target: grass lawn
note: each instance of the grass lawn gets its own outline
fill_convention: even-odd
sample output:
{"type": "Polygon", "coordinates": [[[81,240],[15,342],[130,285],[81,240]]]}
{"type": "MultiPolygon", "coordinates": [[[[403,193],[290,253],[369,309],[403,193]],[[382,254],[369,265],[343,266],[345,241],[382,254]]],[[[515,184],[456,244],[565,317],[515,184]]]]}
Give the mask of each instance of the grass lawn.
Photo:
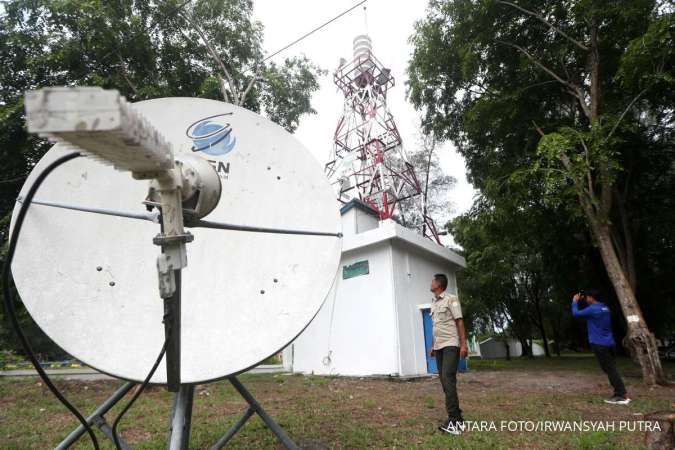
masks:
{"type": "MultiPolygon", "coordinates": [[[[607,405],[601,400],[611,393],[606,379],[591,356],[565,356],[551,359],[499,361],[470,361],[470,373],[459,374],[460,401],[467,421],[494,421],[499,428],[501,421],[522,420],[617,421],[616,431],[550,432],[470,431],[459,437],[439,434],[435,428],[444,417],[442,390],[437,378],[409,381],[327,377],[277,374],[245,375],[239,378],[302,448],[553,448],[586,449],[640,448],[644,441],[644,431],[618,431],[619,421],[634,421],[653,411],[675,409],[675,386],[648,388],[641,385],[638,368],[626,359],[619,359],[619,366],[634,402],[628,406],[607,405]]],[[[0,379],[0,449],[50,448],[55,446],[77,423],[39,381],[33,379],[0,379]]],[[[196,387],[191,449],[207,449],[234,423],[247,406],[226,381],[196,387]]],[[[171,398],[165,390],[154,387],[144,394],[124,418],[121,427],[122,435],[137,449],[164,449],[171,398]]],[[[58,380],[58,385],[80,410],[91,411],[113,391],[119,383],[108,381],[83,382],[58,380]]],[[[258,418],[254,416],[231,442],[233,448],[275,448],[279,444],[258,418]]],[[[76,448],[90,448],[90,442],[83,437],[76,448]]],[[[665,368],[675,378],[675,364],[669,363],[665,368]]],[[[114,447],[99,433],[105,449],[114,447]]],[[[111,423],[119,408],[115,408],[107,417],[111,423]]]]}

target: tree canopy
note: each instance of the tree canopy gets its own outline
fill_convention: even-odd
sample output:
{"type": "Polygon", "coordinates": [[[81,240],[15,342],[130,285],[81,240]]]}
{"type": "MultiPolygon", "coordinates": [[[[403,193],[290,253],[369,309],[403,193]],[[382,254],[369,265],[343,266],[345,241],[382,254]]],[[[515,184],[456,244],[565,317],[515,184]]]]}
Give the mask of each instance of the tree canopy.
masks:
{"type": "MultiPolygon", "coordinates": [[[[675,181],[673,171],[673,45],[674,17],[671,3],[648,0],[617,2],[604,0],[433,0],[411,39],[415,49],[409,65],[409,98],[423,114],[427,133],[452,141],[467,161],[469,180],[481,191],[481,204],[454,224],[467,253],[483,252],[491,241],[469,240],[488,220],[503,224],[521,219],[532,232],[527,235],[506,227],[500,236],[509,238],[527,258],[558,281],[546,284],[567,289],[568,298],[580,285],[555,273],[559,266],[531,258],[552,253],[574,259],[567,251],[568,237],[586,232],[594,263],[581,265],[583,273],[600,264],[606,269],[606,279],[594,278],[615,293],[624,315],[637,317],[640,327],[629,321],[629,346],[643,366],[643,373],[654,382],[662,379],[653,341],[642,318],[662,335],[673,331],[673,316],[667,305],[673,301],[672,283],[656,284],[673,265],[673,225],[672,194],[675,181]],[[547,228],[536,218],[541,216],[558,219],[547,228]]],[[[510,265],[505,270],[513,276],[521,270],[510,265]]],[[[510,258],[509,250],[499,247],[500,256],[510,258]]],[[[480,295],[489,295],[484,285],[480,295]]]]}
{"type": "Polygon", "coordinates": [[[424,220],[425,215],[430,216],[436,225],[446,223],[453,209],[450,193],[456,184],[456,179],[445,173],[440,164],[437,141],[431,136],[420,136],[417,145],[407,151],[408,161],[414,166],[417,179],[421,186],[421,194],[401,201],[401,208],[404,213],[400,218],[407,227],[419,229],[425,227],[424,220]]]}

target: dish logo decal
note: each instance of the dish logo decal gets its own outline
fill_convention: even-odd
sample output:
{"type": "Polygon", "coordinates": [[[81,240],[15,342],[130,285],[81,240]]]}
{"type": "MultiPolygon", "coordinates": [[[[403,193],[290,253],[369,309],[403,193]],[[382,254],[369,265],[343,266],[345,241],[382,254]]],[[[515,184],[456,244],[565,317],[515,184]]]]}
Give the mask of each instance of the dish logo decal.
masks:
{"type": "Polygon", "coordinates": [[[235,149],[236,139],[232,134],[232,129],[230,123],[226,121],[226,117],[234,114],[230,112],[207,117],[191,124],[186,131],[187,137],[193,141],[192,152],[201,152],[208,155],[215,156],[223,156],[235,149]]]}

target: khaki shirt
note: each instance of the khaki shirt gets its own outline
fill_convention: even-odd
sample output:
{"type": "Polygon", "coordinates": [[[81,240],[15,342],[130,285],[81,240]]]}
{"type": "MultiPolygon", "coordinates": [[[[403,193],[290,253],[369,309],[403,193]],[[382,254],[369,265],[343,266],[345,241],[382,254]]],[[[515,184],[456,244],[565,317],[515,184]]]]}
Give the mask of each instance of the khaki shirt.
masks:
{"type": "Polygon", "coordinates": [[[460,343],[458,330],[455,320],[463,317],[460,303],[457,296],[444,292],[437,297],[434,297],[431,307],[431,314],[433,325],[433,349],[438,350],[450,346],[454,346],[459,347],[460,343]]]}

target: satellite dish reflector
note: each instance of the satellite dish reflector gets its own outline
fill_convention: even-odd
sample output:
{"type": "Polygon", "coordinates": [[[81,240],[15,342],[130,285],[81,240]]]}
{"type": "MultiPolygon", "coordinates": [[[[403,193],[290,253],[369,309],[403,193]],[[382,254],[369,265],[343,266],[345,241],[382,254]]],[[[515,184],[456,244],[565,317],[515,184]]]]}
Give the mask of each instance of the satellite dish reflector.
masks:
{"type": "MultiPolygon", "coordinates": [[[[12,269],[17,288],[30,314],[44,331],[67,352],[100,371],[128,380],[143,381],[164,341],[162,301],[157,294],[157,247],[151,244],[159,225],[150,222],[33,204],[25,218],[12,269]]],[[[336,276],[341,250],[341,238],[331,236],[275,234],[193,228],[194,241],[186,248],[189,262],[182,275],[181,383],[202,383],[242,372],[282,349],[307,326],[320,308],[336,276]]],[[[320,165],[296,139],[280,127],[248,110],[212,99],[166,98],[135,103],[132,107],[165,137],[176,159],[187,165],[210,163],[220,179],[222,189],[193,203],[211,221],[267,228],[340,232],[340,219],[333,192],[320,165]]],[[[125,173],[113,171],[90,158],[78,158],[57,169],[46,179],[34,200],[132,212],[144,214],[149,181],[133,180],[125,173]]],[[[41,159],[21,190],[22,197],[45,166],[70,150],[63,144],[57,144],[41,159]]],[[[166,371],[163,361],[151,382],[166,383],[166,371]]]]}

